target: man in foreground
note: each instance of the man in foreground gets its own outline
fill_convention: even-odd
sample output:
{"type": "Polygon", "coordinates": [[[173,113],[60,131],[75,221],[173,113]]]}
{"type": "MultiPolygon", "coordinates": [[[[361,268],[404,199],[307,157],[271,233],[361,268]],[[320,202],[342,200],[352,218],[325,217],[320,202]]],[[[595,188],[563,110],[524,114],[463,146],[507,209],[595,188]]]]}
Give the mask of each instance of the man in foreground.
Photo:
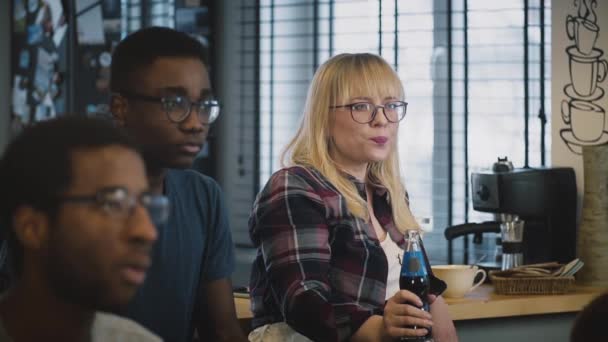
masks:
{"type": "Polygon", "coordinates": [[[117,310],[126,305],[145,278],[150,262],[149,252],[158,236],[148,211],[161,221],[168,207],[167,198],[149,193],[144,163],[128,136],[108,122],[82,117],[65,117],[36,124],[23,132],[9,145],[0,163],[0,226],[7,228],[1,233],[8,239],[13,278],[11,286],[0,300],[0,341],[160,341],[160,339],[134,322],[101,311],[117,310]]]}

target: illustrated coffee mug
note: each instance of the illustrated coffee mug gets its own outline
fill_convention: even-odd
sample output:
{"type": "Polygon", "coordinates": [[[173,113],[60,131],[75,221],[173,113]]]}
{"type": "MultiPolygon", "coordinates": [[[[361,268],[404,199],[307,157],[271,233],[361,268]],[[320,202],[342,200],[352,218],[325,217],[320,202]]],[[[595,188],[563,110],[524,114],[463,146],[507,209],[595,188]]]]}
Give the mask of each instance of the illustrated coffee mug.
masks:
{"type": "Polygon", "coordinates": [[[575,47],[571,47],[566,50],[569,55],[569,65],[572,84],[576,93],[582,97],[591,96],[596,90],[598,82],[603,82],[608,72],[608,63],[605,59],[601,59],[602,52],[596,49],[590,55],[586,56],[583,55],[578,52],[575,47]]]}
{"type": "Polygon", "coordinates": [[[599,140],[603,134],[605,122],[605,113],[603,108],[591,102],[576,100],[571,100],[569,101],[563,100],[561,109],[562,113],[562,117],[565,123],[571,126],[572,133],[575,138],[583,142],[593,142],[599,140]]]}
{"type": "Polygon", "coordinates": [[[595,46],[599,31],[599,27],[594,23],[586,19],[569,15],[568,14],[566,22],[566,31],[569,39],[574,40],[577,48],[581,53],[586,55],[590,54],[595,46]]]}
{"type": "Polygon", "coordinates": [[[446,298],[461,298],[476,288],[484,282],[487,276],[485,270],[480,269],[476,266],[470,265],[437,265],[432,267],[434,275],[447,283],[447,290],[441,295],[446,298]],[[482,274],[482,276],[476,283],[474,281],[478,274],[482,274]]]}

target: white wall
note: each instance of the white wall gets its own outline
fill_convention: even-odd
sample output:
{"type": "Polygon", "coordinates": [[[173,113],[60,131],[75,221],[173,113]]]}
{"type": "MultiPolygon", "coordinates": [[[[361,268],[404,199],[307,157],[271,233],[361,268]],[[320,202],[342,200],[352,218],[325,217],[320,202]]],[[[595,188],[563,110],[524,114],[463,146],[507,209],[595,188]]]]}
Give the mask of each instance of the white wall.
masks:
{"type": "Polygon", "coordinates": [[[552,5],[552,148],[552,166],[571,166],[576,170],[579,204],[580,209],[583,190],[582,146],[595,145],[608,143],[608,93],[608,61],[608,1],[574,0],[553,0],[552,5]],[[605,78],[601,83],[597,80],[603,73],[605,78]],[[571,39],[567,32],[567,24],[570,28],[571,39]],[[597,40],[592,43],[597,32],[597,40]],[[596,3],[595,8],[591,3],[596,3]],[[592,11],[586,11],[590,7],[592,11]]]}

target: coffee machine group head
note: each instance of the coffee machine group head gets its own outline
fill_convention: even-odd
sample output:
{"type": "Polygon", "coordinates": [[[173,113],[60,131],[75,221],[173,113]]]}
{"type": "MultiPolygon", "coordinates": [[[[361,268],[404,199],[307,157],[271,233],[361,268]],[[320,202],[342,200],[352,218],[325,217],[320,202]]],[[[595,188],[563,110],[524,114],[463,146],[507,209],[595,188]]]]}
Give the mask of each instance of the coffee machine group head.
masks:
{"type": "Polygon", "coordinates": [[[568,262],[576,257],[576,202],[577,194],[574,170],[570,168],[518,168],[507,170],[500,170],[472,173],[471,178],[473,208],[478,211],[500,214],[501,221],[505,221],[514,216],[526,222],[523,234],[523,262],[527,264],[553,261],[568,262]]]}

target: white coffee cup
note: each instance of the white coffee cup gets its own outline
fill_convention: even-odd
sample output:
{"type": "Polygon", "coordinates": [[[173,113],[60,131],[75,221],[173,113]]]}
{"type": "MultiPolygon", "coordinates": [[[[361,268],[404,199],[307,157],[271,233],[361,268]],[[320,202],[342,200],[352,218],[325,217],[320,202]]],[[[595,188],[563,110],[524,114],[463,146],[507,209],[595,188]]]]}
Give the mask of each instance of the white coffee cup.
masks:
{"type": "Polygon", "coordinates": [[[434,275],[447,283],[447,290],[441,295],[446,298],[462,298],[468,293],[472,291],[484,282],[487,276],[485,270],[480,269],[476,266],[468,265],[436,265],[432,267],[434,275]],[[482,277],[477,282],[473,282],[478,274],[482,274],[482,277]]]}

